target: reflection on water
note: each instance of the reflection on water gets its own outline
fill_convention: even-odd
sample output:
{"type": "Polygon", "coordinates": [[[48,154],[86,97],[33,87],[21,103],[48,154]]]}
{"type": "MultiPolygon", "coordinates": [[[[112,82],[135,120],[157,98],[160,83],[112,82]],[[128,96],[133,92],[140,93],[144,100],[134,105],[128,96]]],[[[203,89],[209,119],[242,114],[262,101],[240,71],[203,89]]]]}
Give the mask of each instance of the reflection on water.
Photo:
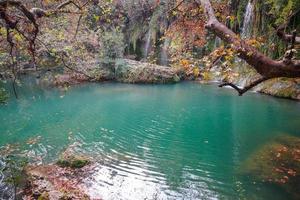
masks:
{"type": "Polygon", "coordinates": [[[256,149],[262,145],[275,135],[285,133],[299,136],[300,103],[249,93],[242,97],[237,96],[235,92],[231,90],[218,88],[213,85],[200,85],[193,83],[186,83],[174,85],[133,85],[109,83],[107,84],[90,84],[73,87],[66,92],[56,89],[43,89],[33,84],[29,87],[24,84],[23,90],[19,90],[21,98],[17,100],[13,100],[6,106],[0,106],[0,147],[10,143],[20,143],[22,153],[38,163],[46,163],[56,160],[59,154],[72,143],[79,143],[77,150],[92,156],[96,162],[96,168],[89,177],[85,179],[85,185],[91,196],[106,199],[237,199],[245,196],[251,199],[284,199],[286,194],[279,191],[275,191],[264,185],[255,185],[244,177],[240,177],[236,174],[236,170],[245,159],[256,149]],[[32,144],[32,138],[40,137],[39,142],[32,144]]]}
{"type": "Polygon", "coordinates": [[[185,172],[182,177],[184,181],[181,187],[176,190],[169,188],[162,174],[151,174],[155,176],[148,175],[152,172],[145,171],[145,169],[135,168],[134,172],[126,171],[117,168],[104,166],[100,166],[91,174],[90,178],[85,180],[85,187],[89,194],[93,198],[101,197],[104,199],[217,199],[221,196],[216,192],[211,190],[206,182],[212,180],[200,180],[192,174],[185,172]]]}

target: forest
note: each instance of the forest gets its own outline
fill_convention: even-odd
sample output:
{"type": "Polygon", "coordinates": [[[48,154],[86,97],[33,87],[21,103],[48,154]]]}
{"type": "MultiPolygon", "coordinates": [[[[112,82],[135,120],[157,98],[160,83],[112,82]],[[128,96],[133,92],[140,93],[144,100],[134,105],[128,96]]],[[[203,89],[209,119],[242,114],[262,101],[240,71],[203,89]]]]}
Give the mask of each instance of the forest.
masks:
{"type": "Polygon", "coordinates": [[[277,199],[300,199],[300,0],[0,0],[0,199],[8,200],[23,199],[53,200],[60,199],[277,199]]]}

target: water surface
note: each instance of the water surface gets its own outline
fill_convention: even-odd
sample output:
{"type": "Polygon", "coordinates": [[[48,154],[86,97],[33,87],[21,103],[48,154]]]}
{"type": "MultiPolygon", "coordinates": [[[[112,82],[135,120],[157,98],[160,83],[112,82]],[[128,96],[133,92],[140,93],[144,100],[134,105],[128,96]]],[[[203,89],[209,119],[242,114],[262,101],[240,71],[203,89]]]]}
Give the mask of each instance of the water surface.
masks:
{"type": "Polygon", "coordinates": [[[184,83],[172,85],[135,85],[111,83],[99,84],[90,84],[75,86],[65,91],[61,89],[44,89],[33,82],[28,82],[19,89],[20,100],[11,99],[7,106],[0,105],[0,146],[18,142],[28,157],[44,163],[54,161],[58,156],[68,145],[76,143],[81,145],[80,150],[93,156],[100,165],[92,176],[93,180],[87,180],[91,195],[105,199],[285,199],[289,197],[284,192],[263,184],[252,183],[248,178],[237,174],[240,164],[254,151],[273,137],[280,134],[287,134],[300,136],[300,106],[298,102],[251,93],[239,97],[232,89],[222,89],[214,85],[202,85],[195,83],[184,83]],[[41,136],[38,144],[27,144],[28,140],[37,136],[41,136]]]}

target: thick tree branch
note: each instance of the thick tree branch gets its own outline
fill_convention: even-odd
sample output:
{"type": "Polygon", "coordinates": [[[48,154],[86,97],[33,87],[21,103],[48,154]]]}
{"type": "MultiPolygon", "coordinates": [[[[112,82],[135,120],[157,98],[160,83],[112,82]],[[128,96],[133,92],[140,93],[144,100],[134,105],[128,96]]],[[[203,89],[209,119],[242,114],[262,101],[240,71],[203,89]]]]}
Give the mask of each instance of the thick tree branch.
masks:
{"type": "Polygon", "coordinates": [[[270,78],[281,77],[287,77],[291,78],[300,77],[300,61],[292,59],[288,62],[285,60],[274,60],[261,53],[255,48],[248,44],[232,31],[223,24],[218,21],[215,16],[214,11],[211,5],[209,0],[201,0],[201,3],[205,10],[206,15],[208,19],[208,21],[205,27],[214,33],[224,41],[230,44],[232,49],[236,52],[238,56],[244,60],[256,70],[260,74],[264,77],[270,78]]]}

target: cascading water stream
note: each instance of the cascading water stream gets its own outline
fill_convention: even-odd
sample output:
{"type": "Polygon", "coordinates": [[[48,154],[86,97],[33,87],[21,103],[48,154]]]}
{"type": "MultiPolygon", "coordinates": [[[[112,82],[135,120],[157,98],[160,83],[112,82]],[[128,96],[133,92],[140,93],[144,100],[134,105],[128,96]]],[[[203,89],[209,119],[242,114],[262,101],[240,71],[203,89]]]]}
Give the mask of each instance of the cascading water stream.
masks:
{"type": "Polygon", "coordinates": [[[165,38],[161,49],[160,56],[160,63],[158,64],[163,65],[168,65],[168,49],[170,41],[170,39],[169,38],[165,38]]]}
{"type": "Polygon", "coordinates": [[[144,48],[144,58],[147,59],[149,53],[151,41],[151,32],[150,29],[147,33],[146,40],[144,48]]]}
{"type": "Polygon", "coordinates": [[[219,48],[217,47],[221,46],[222,40],[218,37],[216,37],[215,40],[214,45],[214,49],[219,48]]]}
{"type": "MultiPolygon", "coordinates": [[[[251,37],[253,24],[254,9],[254,5],[252,1],[253,0],[249,0],[245,10],[244,20],[243,21],[243,25],[241,33],[241,38],[243,39],[247,39],[251,37]]],[[[246,67],[247,69],[247,65],[245,61],[240,59],[241,58],[236,58],[236,63],[238,63],[238,70],[240,74],[244,74],[244,71],[246,67]]],[[[236,85],[242,88],[246,86],[249,78],[251,79],[251,77],[241,77],[238,81],[237,79],[236,85]]]]}
{"type": "Polygon", "coordinates": [[[251,0],[249,0],[248,4],[247,5],[245,14],[244,18],[242,31],[241,34],[241,38],[246,39],[244,38],[249,38],[251,36],[252,26],[254,11],[254,6],[251,0]]]}

